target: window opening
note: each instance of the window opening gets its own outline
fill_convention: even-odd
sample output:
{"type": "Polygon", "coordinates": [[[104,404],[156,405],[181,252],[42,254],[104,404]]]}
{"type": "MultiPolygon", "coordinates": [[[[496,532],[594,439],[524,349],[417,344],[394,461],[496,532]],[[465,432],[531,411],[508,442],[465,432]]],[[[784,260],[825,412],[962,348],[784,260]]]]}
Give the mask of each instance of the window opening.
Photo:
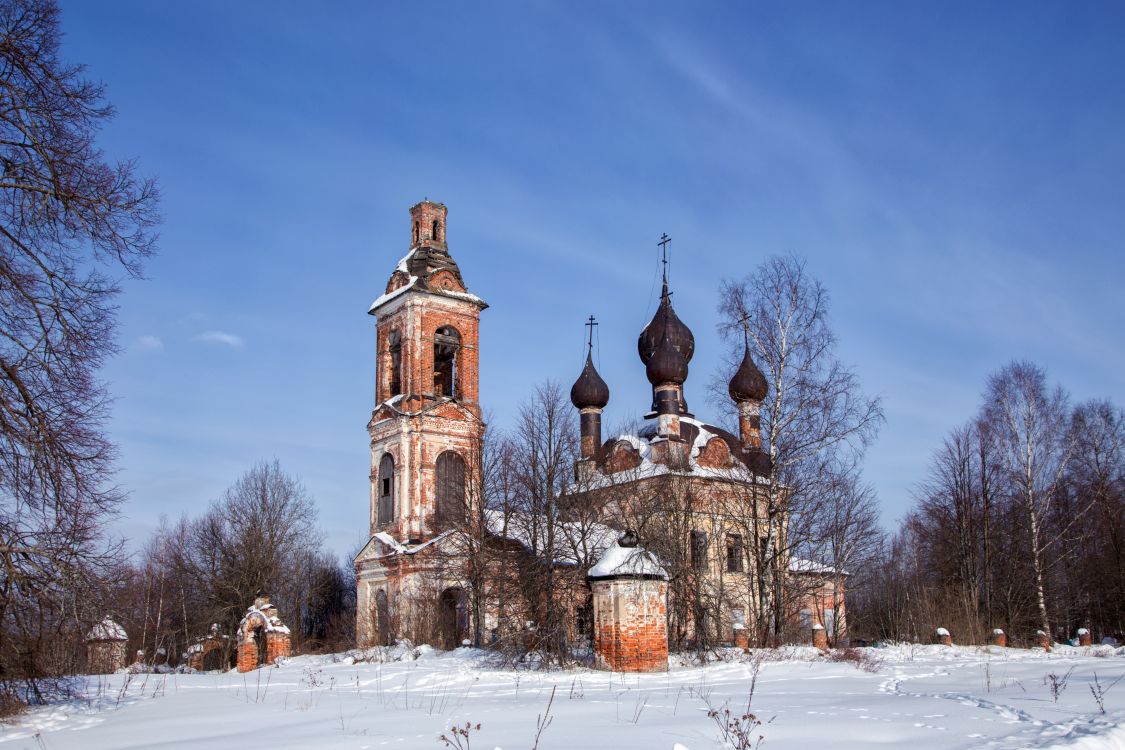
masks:
{"type": "Polygon", "coordinates": [[[390,333],[389,338],[390,370],[389,389],[391,397],[402,393],[401,370],[401,334],[396,330],[390,333]]]}
{"type": "Polygon", "coordinates": [[[691,532],[691,559],[692,567],[697,570],[702,570],[706,568],[707,564],[707,533],[702,531],[695,530],[691,532]]]}
{"type": "Polygon", "coordinates": [[[462,523],[466,517],[465,486],[465,461],[460,455],[452,451],[446,451],[438,456],[435,467],[436,481],[436,520],[440,526],[448,526],[462,523]]]}
{"type": "Polygon", "coordinates": [[[728,534],[726,541],[726,566],[728,572],[743,572],[743,539],[741,534],[728,534]]]}
{"type": "Polygon", "coordinates": [[[443,326],[437,330],[434,340],[434,354],[433,391],[436,398],[446,397],[455,398],[459,396],[459,386],[458,357],[461,347],[461,337],[457,330],[449,326],[443,326]]]}
{"type": "Polygon", "coordinates": [[[377,524],[382,525],[391,522],[394,518],[394,460],[390,454],[385,454],[379,464],[379,484],[378,513],[377,524]]]}

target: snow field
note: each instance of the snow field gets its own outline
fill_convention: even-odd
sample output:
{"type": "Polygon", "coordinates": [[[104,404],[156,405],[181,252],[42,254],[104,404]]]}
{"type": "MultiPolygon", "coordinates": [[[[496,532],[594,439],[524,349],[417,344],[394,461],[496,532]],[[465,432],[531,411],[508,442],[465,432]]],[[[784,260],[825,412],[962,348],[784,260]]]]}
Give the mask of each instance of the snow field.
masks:
{"type": "Polygon", "coordinates": [[[531,748],[543,716],[550,716],[538,742],[541,750],[568,748],[722,748],[719,729],[707,710],[729,707],[735,716],[743,714],[753,684],[752,712],[764,723],[751,733],[766,748],[864,748],[905,745],[914,750],[948,748],[1072,748],[1079,750],[1125,749],[1125,681],[1109,686],[1125,674],[1125,649],[1059,647],[1049,655],[1039,650],[901,645],[889,648],[857,650],[866,663],[827,660],[810,648],[726,655],[740,660],[694,666],[677,656],[668,674],[626,675],[579,669],[560,671],[515,671],[502,668],[489,653],[465,648],[443,654],[427,647],[378,649],[326,656],[296,656],[281,666],[247,673],[109,675],[86,680],[83,699],[29,711],[15,724],[0,725],[0,744],[38,750],[125,748],[445,748],[438,735],[471,722],[468,741],[476,750],[531,748]],[[1104,714],[1090,688],[1100,683],[1104,714]]]}

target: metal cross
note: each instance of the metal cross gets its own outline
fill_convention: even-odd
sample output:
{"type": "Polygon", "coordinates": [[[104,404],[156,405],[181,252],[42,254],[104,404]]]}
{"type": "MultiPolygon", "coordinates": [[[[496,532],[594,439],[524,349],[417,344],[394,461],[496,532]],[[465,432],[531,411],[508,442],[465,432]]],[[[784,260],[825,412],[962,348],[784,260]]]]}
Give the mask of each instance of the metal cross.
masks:
{"type": "Polygon", "coordinates": [[[749,344],[749,329],[748,322],[752,319],[752,315],[748,312],[745,312],[738,321],[742,328],[744,335],[744,343],[748,348],[749,344]]]}
{"type": "Polygon", "coordinates": [[[592,352],[592,341],[594,329],[595,326],[599,325],[593,315],[590,315],[588,322],[584,325],[589,328],[588,335],[588,350],[592,352]]]}
{"type": "Polygon", "coordinates": [[[664,267],[663,272],[664,280],[666,283],[667,277],[667,267],[668,263],[667,254],[667,247],[671,240],[671,239],[666,233],[662,233],[658,246],[661,248],[662,254],[662,263],[664,267]]]}

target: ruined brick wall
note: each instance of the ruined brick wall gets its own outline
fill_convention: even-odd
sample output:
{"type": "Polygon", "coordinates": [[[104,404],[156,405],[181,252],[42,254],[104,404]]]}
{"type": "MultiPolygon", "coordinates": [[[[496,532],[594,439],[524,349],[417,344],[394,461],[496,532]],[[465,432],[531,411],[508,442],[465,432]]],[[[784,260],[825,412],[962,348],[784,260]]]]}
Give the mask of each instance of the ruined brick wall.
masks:
{"type": "Polygon", "coordinates": [[[113,641],[101,640],[99,641],[87,641],[86,648],[87,672],[91,674],[110,674],[126,665],[126,641],[113,641]]]}
{"type": "Polygon", "coordinates": [[[629,672],[655,672],[668,670],[668,645],[666,615],[667,584],[664,580],[616,578],[592,581],[594,617],[595,657],[597,666],[602,669],[629,672]]]}

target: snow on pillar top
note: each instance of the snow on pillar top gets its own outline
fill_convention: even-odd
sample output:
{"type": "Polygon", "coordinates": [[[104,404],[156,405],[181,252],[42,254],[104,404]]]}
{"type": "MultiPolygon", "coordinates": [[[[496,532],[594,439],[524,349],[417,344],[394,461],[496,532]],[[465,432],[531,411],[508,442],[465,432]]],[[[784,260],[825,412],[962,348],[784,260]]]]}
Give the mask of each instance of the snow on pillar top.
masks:
{"type": "Polygon", "coordinates": [[[649,578],[667,581],[669,576],[654,554],[638,546],[635,532],[627,530],[614,545],[607,549],[600,559],[588,572],[587,578],[591,580],[621,578],[649,578]]]}

